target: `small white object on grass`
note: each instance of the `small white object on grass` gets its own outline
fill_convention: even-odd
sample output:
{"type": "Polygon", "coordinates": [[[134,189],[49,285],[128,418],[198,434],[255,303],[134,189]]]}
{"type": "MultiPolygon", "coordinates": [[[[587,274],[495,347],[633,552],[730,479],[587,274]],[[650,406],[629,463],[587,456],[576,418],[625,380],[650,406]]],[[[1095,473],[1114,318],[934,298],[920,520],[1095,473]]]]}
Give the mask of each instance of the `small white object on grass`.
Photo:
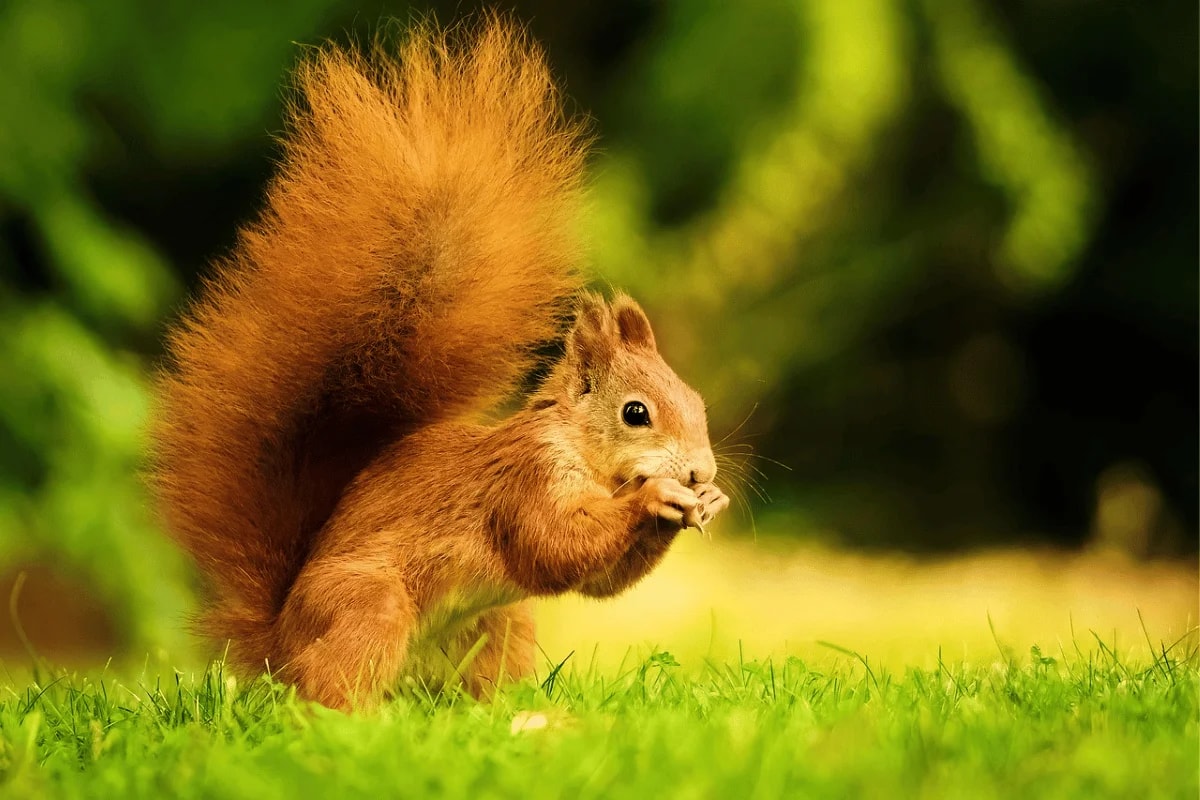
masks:
{"type": "Polygon", "coordinates": [[[543,729],[549,726],[549,719],[544,713],[536,712],[520,712],[513,718],[510,729],[512,734],[524,733],[543,729]]]}

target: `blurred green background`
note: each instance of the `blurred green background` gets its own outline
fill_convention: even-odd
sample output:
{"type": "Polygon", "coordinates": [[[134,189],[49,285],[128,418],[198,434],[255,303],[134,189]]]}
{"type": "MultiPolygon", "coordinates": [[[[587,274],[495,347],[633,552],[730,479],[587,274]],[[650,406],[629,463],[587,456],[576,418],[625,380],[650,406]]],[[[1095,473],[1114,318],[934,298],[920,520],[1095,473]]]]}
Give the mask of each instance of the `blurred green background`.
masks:
{"type": "MultiPolygon", "coordinates": [[[[739,2],[600,0],[563,4],[543,0],[512,5],[542,42],[577,108],[594,115],[599,136],[587,233],[598,277],[644,300],[671,361],[710,401],[713,434],[742,464],[735,488],[744,500],[724,534],[808,537],[835,545],[935,552],[1005,544],[1115,548],[1135,557],[1193,557],[1197,547],[1197,5],[1011,0],[746,0],[739,2]]],[[[140,479],[150,373],[166,322],[257,206],[274,161],[286,77],[307,43],[368,37],[384,20],[434,10],[443,22],[471,12],[471,3],[293,2],[289,3],[8,0],[0,5],[0,543],[0,593],[10,598],[20,572],[28,577],[21,615],[44,650],[95,643],[178,646],[192,590],[186,563],[151,525],[140,479]]]]}

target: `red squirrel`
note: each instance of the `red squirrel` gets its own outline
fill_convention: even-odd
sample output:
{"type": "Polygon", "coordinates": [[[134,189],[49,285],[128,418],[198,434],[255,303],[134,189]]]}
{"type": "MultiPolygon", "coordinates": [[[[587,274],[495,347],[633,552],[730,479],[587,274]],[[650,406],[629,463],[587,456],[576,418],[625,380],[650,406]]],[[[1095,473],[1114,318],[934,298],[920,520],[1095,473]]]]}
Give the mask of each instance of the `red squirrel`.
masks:
{"type": "Polygon", "coordinates": [[[567,116],[542,54],[516,25],[492,17],[476,29],[447,33],[427,24],[413,29],[395,56],[378,46],[366,55],[326,46],[299,66],[279,171],[268,187],[265,206],[168,336],[166,367],[159,376],[152,477],[167,529],[194,558],[212,592],[200,631],[227,646],[230,664],[244,674],[269,669],[306,698],[338,709],[375,703],[404,675],[459,674],[474,695],[484,698],[500,681],[530,675],[536,658],[530,598],[573,592],[602,597],[620,593],[654,568],[682,528],[703,526],[729,504],[713,481],[716,472],[703,401],[660,358],[648,317],[622,293],[610,301],[583,290],[574,227],[588,144],[585,126],[567,116]],[[563,353],[519,410],[493,425],[479,421],[530,376],[547,344],[560,339],[563,353]]]}

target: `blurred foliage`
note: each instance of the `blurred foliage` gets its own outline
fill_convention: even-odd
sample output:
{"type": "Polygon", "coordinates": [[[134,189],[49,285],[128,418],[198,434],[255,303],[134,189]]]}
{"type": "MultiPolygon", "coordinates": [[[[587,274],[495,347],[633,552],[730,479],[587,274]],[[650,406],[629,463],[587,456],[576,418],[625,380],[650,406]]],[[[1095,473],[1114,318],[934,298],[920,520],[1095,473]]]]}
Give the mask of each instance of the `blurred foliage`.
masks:
{"type": "MultiPolygon", "coordinates": [[[[922,549],[1039,538],[1077,545],[1089,537],[1145,554],[1194,551],[1197,501],[1197,164],[1196,7],[992,0],[786,0],[548,3],[518,2],[580,108],[594,113],[601,136],[587,233],[600,277],[632,291],[650,307],[669,358],[709,397],[714,435],[737,463],[760,521],[852,542],[922,549]]],[[[139,479],[148,376],[165,319],[255,206],[274,157],[283,84],[304,43],[367,36],[385,18],[409,19],[413,7],[388,2],[166,3],[7,0],[0,10],[0,306],[0,571],[49,560],[93,586],[133,642],[169,642],[186,605],[186,564],[151,528],[139,479]]],[[[468,9],[447,2],[435,10],[444,21],[468,9]]]]}

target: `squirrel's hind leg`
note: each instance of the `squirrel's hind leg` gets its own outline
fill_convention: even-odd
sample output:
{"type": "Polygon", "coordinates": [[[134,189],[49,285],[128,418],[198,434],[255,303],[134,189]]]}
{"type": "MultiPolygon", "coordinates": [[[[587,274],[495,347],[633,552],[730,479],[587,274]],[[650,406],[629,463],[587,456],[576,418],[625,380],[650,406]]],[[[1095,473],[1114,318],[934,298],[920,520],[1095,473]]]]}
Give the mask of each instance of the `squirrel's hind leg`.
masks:
{"type": "Polygon", "coordinates": [[[341,710],[374,706],[395,681],[401,670],[416,619],[415,607],[404,584],[386,567],[342,559],[317,560],[306,565],[289,594],[277,626],[277,644],[284,661],[279,677],[295,685],[301,697],[341,710]]]}
{"type": "Polygon", "coordinates": [[[460,651],[464,657],[478,645],[478,650],[473,659],[463,667],[462,679],[471,695],[480,701],[490,699],[498,687],[507,682],[521,679],[533,673],[536,653],[535,630],[531,601],[526,600],[491,609],[481,614],[471,626],[456,638],[456,651],[460,651]]]}

